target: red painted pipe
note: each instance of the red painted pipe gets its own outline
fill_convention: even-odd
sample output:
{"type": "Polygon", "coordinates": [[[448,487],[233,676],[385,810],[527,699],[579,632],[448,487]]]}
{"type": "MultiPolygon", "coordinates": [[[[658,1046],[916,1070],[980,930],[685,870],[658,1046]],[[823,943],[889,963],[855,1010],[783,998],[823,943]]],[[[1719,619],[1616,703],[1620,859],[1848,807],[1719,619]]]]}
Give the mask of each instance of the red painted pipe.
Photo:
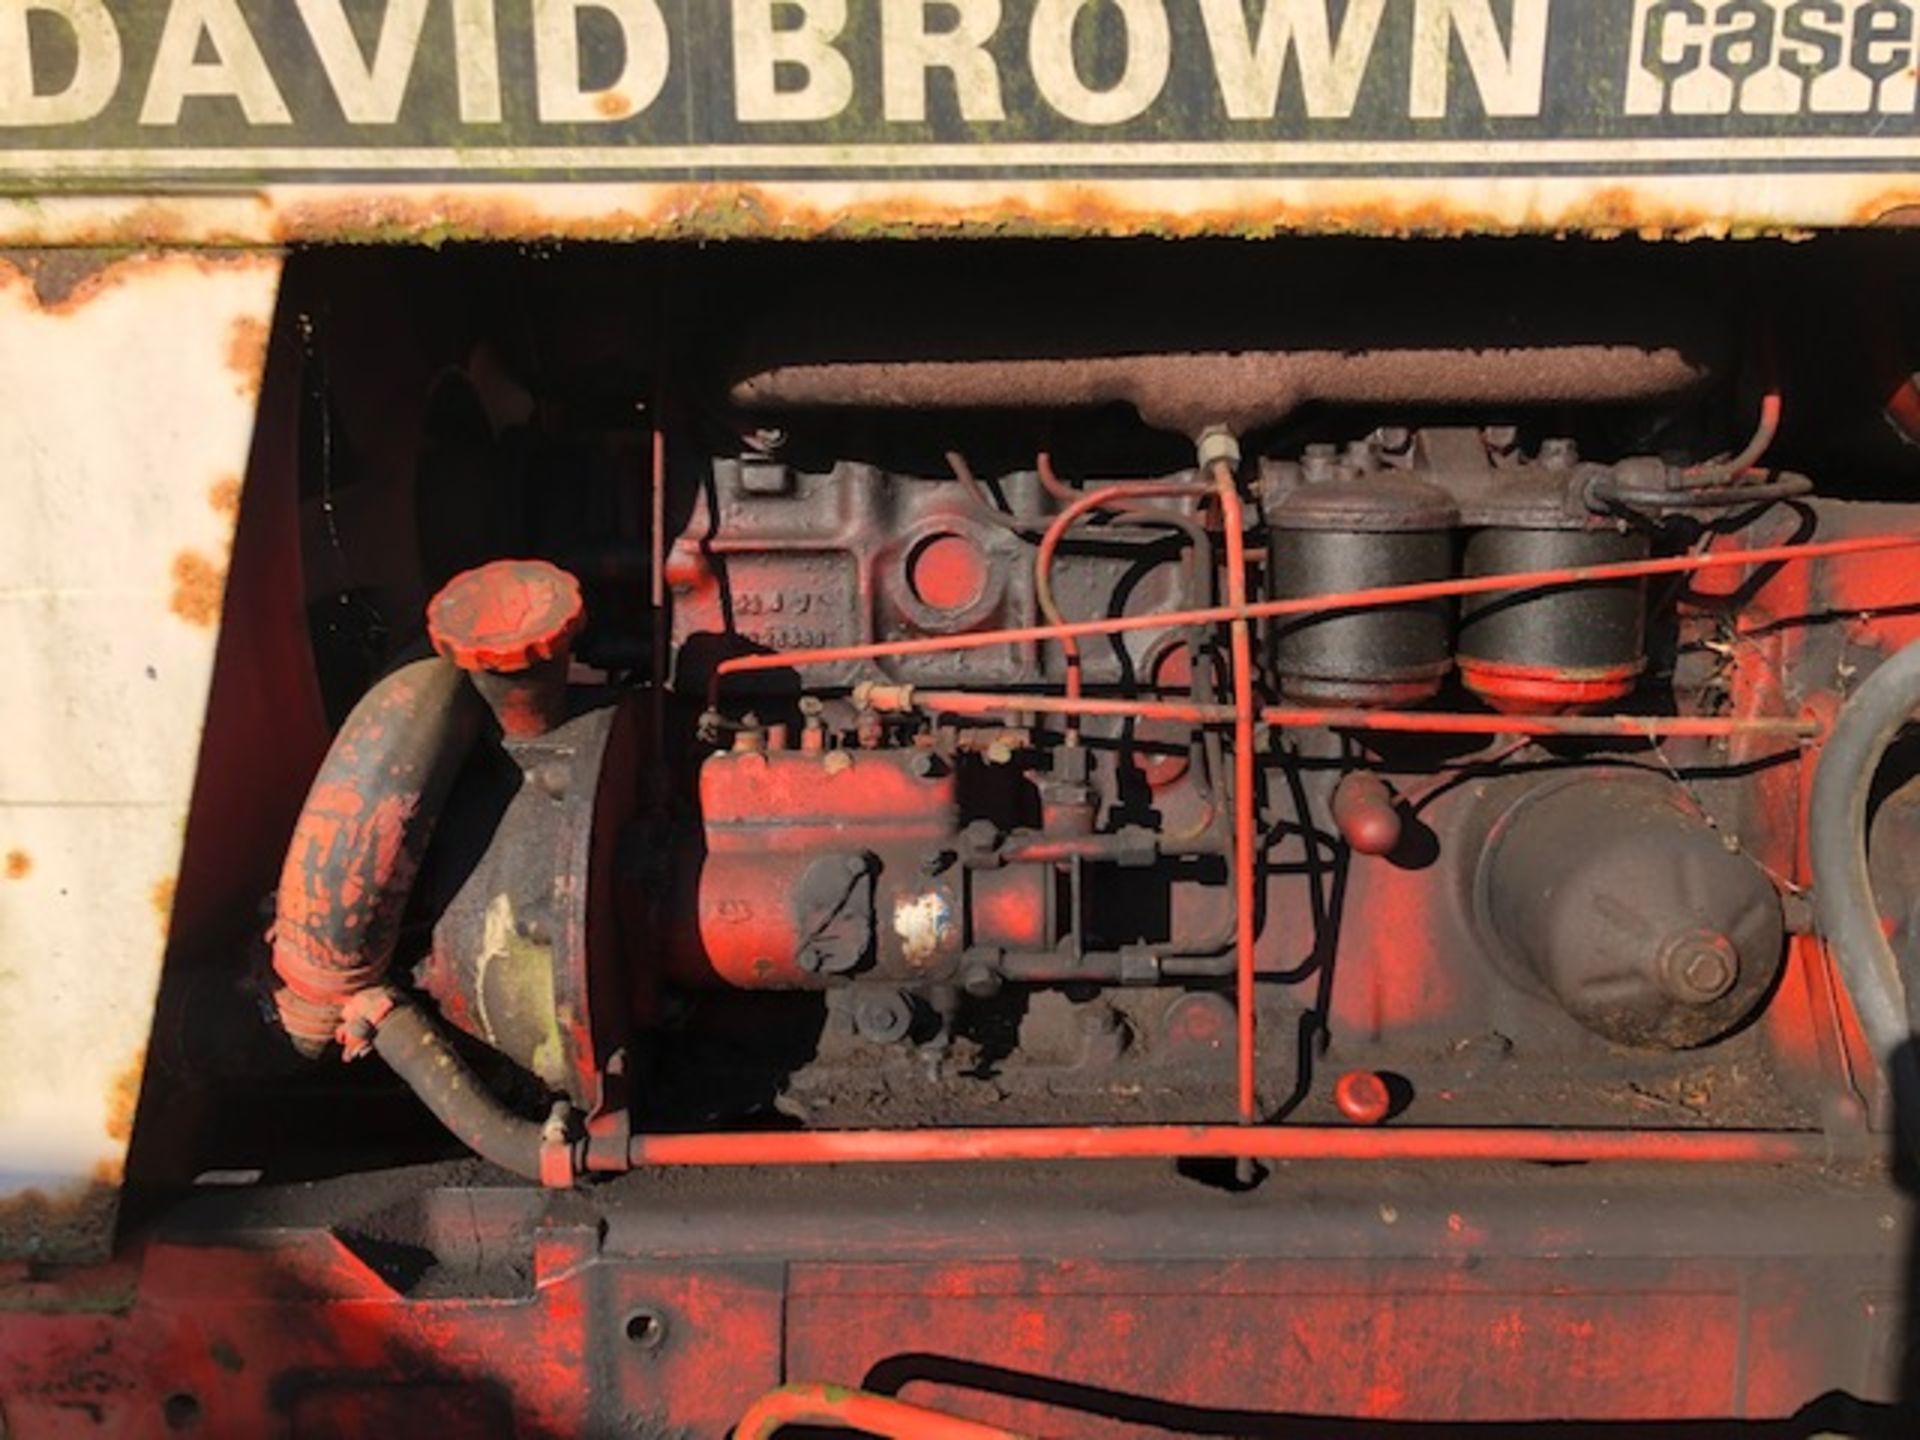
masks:
{"type": "MultiPolygon", "coordinates": [[[[1192,482],[1119,482],[1073,498],[1050,523],[1040,542],[1035,559],[1035,602],[1050,625],[1059,626],[1065,622],[1052,589],[1052,565],[1058,550],[1075,524],[1090,512],[1144,499],[1187,497],[1205,489],[1192,482]]],[[[1077,699],[1081,696],[1082,672],[1080,648],[1076,638],[1064,635],[1060,642],[1066,658],[1066,696],[1077,699]]]]}
{"type": "MultiPolygon", "coordinates": [[[[1719,738],[1746,735],[1776,735],[1786,738],[1815,739],[1823,727],[1814,719],[1785,717],[1563,716],[1523,716],[1442,712],[1270,707],[1259,711],[1260,722],[1278,728],[1325,728],[1413,734],[1609,738],[1719,738]]],[[[1235,719],[1234,706],[1191,702],[1022,695],[1018,693],[914,690],[912,704],[928,713],[973,718],[1000,718],[1020,713],[1135,719],[1194,725],[1227,725],[1235,719]]]]}
{"type": "MultiPolygon", "coordinates": [[[[1244,617],[1230,622],[1234,699],[1233,877],[1236,909],[1236,975],[1238,1115],[1241,1124],[1251,1126],[1257,1118],[1256,939],[1258,877],[1256,716],[1251,625],[1244,617]]],[[[1232,466],[1222,460],[1213,469],[1226,545],[1226,566],[1229,604],[1239,613],[1247,607],[1244,514],[1232,466]]]]}
{"type": "Polygon", "coordinates": [[[649,595],[652,625],[652,651],[650,665],[652,735],[649,746],[661,768],[665,766],[667,693],[670,676],[671,644],[666,580],[667,552],[667,492],[669,483],[664,404],[656,397],[652,416],[653,426],[650,450],[649,485],[650,556],[649,595]]]}
{"type": "Polygon", "coordinates": [[[773,1132],[636,1136],[629,1145],[635,1167],[1032,1162],[1076,1160],[1200,1159],[1285,1161],[1583,1163],[1621,1162],[1727,1164],[1825,1163],[1830,1157],[1828,1138],[1820,1132],[1624,1130],[1433,1127],[1415,1128],[1199,1125],[773,1132]]]}
{"type": "Polygon", "coordinates": [[[1022,1440],[1014,1432],[915,1406],[886,1397],[824,1384],[796,1383],[771,1392],[752,1405],[733,1430],[734,1440],[767,1440],[790,1426],[825,1427],[856,1431],[888,1440],[1022,1440]]]}
{"type": "Polygon", "coordinates": [[[716,701],[723,678],[735,674],[966,651],[1135,632],[1212,625],[1337,610],[1380,608],[1477,594],[1557,588],[1727,568],[1795,563],[1920,546],[1920,533],[1855,537],[1823,542],[1474,577],[1373,588],[1342,593],[1188,611],[1109,617],[1084,621],[846,646],[802,649],[732,657],[716,665],[709,698],[716,701]]]}
{"type": "Polygon", "coordinates": [[[1742,735],[1777,735],[1785,738],[1814,739],[1822,735],[1822,726],[1813,719],[1780,717],[1684,717],[1624,715],[1598,716],[1528,716],[1290,708],[1263,709],[1262,722],[1278,728],[1326,728],[1414,734],[1609,738],[1718,738],[1742,735]]]}

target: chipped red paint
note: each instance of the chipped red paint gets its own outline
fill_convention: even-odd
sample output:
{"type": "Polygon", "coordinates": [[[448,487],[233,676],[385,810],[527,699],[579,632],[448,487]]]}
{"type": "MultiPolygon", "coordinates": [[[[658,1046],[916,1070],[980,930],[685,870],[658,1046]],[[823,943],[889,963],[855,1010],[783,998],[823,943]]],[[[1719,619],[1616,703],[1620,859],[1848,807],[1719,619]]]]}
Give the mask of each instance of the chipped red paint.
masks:
{"type": "Polygon", "coordinates": [[[429,634],[437,651],[462,668],[508,674],[527,670],[538,662],[558,658],[585,622],[585,606],[579,583],[572,575],[545,561],[497,561],[455,577],[435,596],[428,609],[429,634]]]}
{"type": "Polygon", "coordinates": [[[345,722],[316,778],[286,854],[279,887],[273,939],[275,970],[283,984],[275,999],[286,1032],[309,1054],[324,1049],[335,1037],[341,1006],[356,993],[379,983],[390,961],[402,914],[443,794],[464,752],[476,701],[458,669],[434,659],[395,672],[370,691],[345,722]]]}
{"type": "MultiPolygon", "coordinates": [[[[362,1434],[365,1423],[460,1421],[450,1434],[540,1440],[595,1434],[672,1432],[712,1440],[767,1413],[757,1405],[792,1375],[819,1375],[944,1416],[1035,1435],[1322,1434],[1335,1416],[1390,1422],[1504,1422],[1546,1415],[1599,1422],[1780,1421],[1839,1384],[1866,1384],[1865,1350],[1899,1339],[1860,1297],[1874,1252],[1848,1248],[1877,1233],[1877,1199],[1846,1201],[1819,1238],[1785,1220],[1785,1244],[1751,1232],[1711,1242],[1712,1205],[1652,1188],[1589,1193],[1577,1172],[1557,1172],[1563,1206],[1542,1218],[1497,1174],[1428,1195],[1335,1184],[1342,1204],[1237,1216],[1233,1202],[1147,1200],[1137,1215],[1070,1193],[1021,1218],[985,1202],[968,1224],[905,1188],[844,1192],[839,1205],[695,1194],[605,1225],[505,1190],[429,1192],[455,1204],[462,1244],[521,1258],[465,1294],[405,1287],[375,1267],[383,1252],[311,1225],[156,1237],[109,1265],[58,1276],[0,1271],[0,1392],[12,1435],[154,1436],[181,1414],[215,1437],[362,1434]],[[1655,1216],[1693,1254],[1660,1255],[1642,1227],[1655,1216]],[[1186,1234],[1165,1226],[1184,1210],[1186,1234]]],[[[1778,1198],[1764,1171],[1736,1172],[1747,1192],[1778,1198]]]]}

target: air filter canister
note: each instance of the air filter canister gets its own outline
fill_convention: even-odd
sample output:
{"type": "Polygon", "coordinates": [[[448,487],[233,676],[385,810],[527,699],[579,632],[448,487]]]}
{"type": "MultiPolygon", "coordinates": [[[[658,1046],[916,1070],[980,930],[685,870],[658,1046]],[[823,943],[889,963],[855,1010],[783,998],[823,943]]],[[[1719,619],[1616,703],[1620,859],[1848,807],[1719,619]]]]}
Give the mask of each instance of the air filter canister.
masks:
{"type": "MultiPolygon", "coordinates": [[[[1375,471],[1302,484],[1268,505],[1274,596],[1285,599],[1331,596],[1350,591],[1447,579],[1453,575],[1458,508],[1446,491],[1406,474],[1375,471]]],[[[1274,661],[1284,694],[1297,703],[1339,706],[1384,707],[1417,703],[1435,696],[1451,667],[1452,603],[1440,600],[1361,610],[1334,609],[1280,622],[1274,637],[1274,661]]]]}
{"type": "MultiPolygon", "coordinates": [[[[1620,700],[1632,692],[1646,663],[1644,578],[1577,586],[1493,592],[1467,597],[1462,606],[1458,662],[1463,683],[1498,711],[1563,713],[1588,709],[1620,700]]],[[[1465,574],[1476,577],[1628,562],[1646,558],[1650,546],[1644,534],[1610,529],[1535,529],[1496,527],[1475,531],[1466,543],[1465,574]]]]}

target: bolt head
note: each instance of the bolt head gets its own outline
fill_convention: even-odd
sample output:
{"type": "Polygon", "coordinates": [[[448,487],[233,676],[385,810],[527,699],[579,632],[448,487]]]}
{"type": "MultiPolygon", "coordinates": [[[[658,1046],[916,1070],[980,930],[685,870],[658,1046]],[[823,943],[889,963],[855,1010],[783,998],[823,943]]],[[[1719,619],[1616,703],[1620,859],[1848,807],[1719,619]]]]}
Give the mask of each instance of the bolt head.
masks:
{"type": "Polygon", "coordinates": [[[1669,944],[1661,958],[1660,977],[1667,992],[1684,1004],[1708,1006],[1723,998],[1735,988],[1740,976],[1739,957],[1731,942],[1723,935],[1701,933],[1680,937],[1669,944]]]}

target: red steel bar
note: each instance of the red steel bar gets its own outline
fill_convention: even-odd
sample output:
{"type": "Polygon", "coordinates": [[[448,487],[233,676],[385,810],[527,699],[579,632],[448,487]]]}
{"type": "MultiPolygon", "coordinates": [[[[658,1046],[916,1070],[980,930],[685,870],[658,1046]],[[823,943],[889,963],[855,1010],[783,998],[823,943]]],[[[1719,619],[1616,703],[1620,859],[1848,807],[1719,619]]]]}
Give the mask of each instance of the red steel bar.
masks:
{"type": "Polygon", "coordinates": [[[1225,543],[1229,605],[1242,616],[1231,621],[1231,647],[1234,695],[1233,871],[1236,913],[1236,989],[1239,1122],[1246,1127],[1257,1121],[1256,927],[1259,856],[1256,849],[1257,816],[1256,715],[1251,627],[1243,612],[1247,609],[1244,513],[1232,465],[1222,460],[1213,466],[1225,543]]]}
{"type": "Polygon", "coordinates": [[[1022,1440],[1016,1433],[868,1393],[823,1384],[795,1383],[769,1393],[751,1406],[733,1430],[734,1440],[769,1440],[787,1427],[830,1428],[854,1431],[888,1440],[1022,1440]]]}
{"type": "Polygon", "coordinates": [[[1686,574],[1725,568],[1802,562],[1920,546],[1920,534],[1892,534],[1730,551],[1372,588],[1336,594],[1185,611],[1111,617],[1083,621],[846,646],[794,650],[732,657],[716,666],[709,696],[715,700],[724,677],[744,673],[964,651],[1154,630],[1214,625],[1334,610],[1367,609],[1512,590],[1552,589],[1638,578],[1686,574]]]}
{"type": "Polygon", "coordinates": [[[1161,1125],[841,1131],[798,1131],[637,1136],[630,1141],[630,1158],[636,1167],[791,1165],[869,1163],[1046,1162],[1068,1160],[1189,1159],[1370,1162],[1461,1161],[1533,1163],[1670,1162],[1713,1164],[1792,1164],[1829,1160],[1828,1137],[1813,1131],[1713,1131],[1333,1126],[1177,1126],[1161,1125]]]}

